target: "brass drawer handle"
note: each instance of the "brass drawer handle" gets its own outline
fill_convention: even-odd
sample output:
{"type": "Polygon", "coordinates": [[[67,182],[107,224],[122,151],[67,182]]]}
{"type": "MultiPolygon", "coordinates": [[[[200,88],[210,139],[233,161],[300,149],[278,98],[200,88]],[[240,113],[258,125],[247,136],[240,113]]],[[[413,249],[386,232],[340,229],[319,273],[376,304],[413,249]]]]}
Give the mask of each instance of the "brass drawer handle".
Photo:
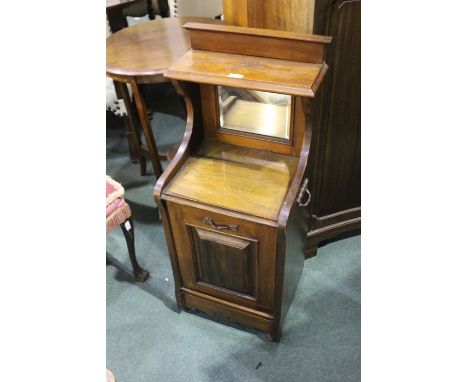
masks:
{"type": "Polygon", "coordinates": [[[296,201],[299,207],[303,207],[308,206],[311,200],[311,194],[307,187],[309,182],[308,178],[305,178],[301,187],[297,198],[296,201]],[[308,196],[306,201],[304,202],[302,202],[304,195],[305,192],[308,196]]]}
{"type": "Polygon", "coordinates": [[[209,217],[205,217],[203,220],[204,223],[209,225],[217,230],[227,230],[238,231],[239,227],[239,225],[229,225],[217,224],[209,217]]]}

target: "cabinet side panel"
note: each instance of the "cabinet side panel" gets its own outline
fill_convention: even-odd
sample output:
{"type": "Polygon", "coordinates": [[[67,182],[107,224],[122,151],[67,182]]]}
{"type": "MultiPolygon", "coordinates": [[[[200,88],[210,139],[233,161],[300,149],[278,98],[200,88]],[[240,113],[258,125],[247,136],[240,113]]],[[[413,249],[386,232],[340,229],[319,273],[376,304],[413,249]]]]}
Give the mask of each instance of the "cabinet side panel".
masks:
{"type": "Polygon", "coordinates": [[[276,266],[277,250],[276,246],[277,240],[277,228],[260,225],[256,225],[258,241],[259,241],[259,247],[258,268],[262,273],[258,277],[262,279],[258,284],[258,296],[262,298],[266,307],[273,308],[274,304],[276,279],[275,277],[276,273],[276,266]]]}
{"type": "Polygon", "coordinates": [[[283,281],[283,287],[281,313],[281,321],[283,323],[293,299],[300,277],[302,273],[305,259],[304,254],[305,240],[308,227],[308,213],[307,208],[298,206],[294,204],[286,227],[284,272],[283,281]]]}
{"type": "Polygon", "coordinates": [[[195,287],[196,278],[193,259],[192,256],[192,250],[190,240],[188,240],[188,234],[184,223],[185,219],[185,212],[183,206],[168,202],[168,208],[169,216],[171,224],[177,256],[177,260],[180,270],[182,278],[182,285],[191,288],[195,287]]]}

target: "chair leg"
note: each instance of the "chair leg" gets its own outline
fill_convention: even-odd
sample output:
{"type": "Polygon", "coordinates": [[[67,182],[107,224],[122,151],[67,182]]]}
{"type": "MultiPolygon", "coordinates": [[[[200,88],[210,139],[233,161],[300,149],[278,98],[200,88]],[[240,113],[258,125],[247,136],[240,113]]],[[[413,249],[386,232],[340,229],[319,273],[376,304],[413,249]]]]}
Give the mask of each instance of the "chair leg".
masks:
{"type": "Polygon", "coordinates": [[[149,272],[141,267],[138,263],[135,252],[134,233],[134,225],[131,217],[122,224],[121,223],[121,228],[124,234],[126,240],[130,258],[133,267],[133,271],[136,281],[143,282],[147,280],[149,276],[149,272]]]}

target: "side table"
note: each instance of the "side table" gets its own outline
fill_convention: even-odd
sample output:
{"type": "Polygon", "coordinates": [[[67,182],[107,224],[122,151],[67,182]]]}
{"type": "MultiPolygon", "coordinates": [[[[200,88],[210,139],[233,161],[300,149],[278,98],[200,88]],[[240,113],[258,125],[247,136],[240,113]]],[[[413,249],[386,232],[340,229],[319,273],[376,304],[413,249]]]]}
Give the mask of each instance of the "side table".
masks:
{"type": "Polygon", "coordinates": [[[191,46],[189,33],[181,26],[190,21],[205,23],[223,23],[219,20],[197,17],[182,17],[178,18],[163,18],[125,28],[107,38],[106,45],[106,74],[114,80],[118,96],[122,98],[128,111],[134,110],[126,84],[129,84],[132,90],[139,120],[145,138],[146,146],[141,144],[137,121],[130,119],[130,128],[138,148],[140,157],[148,157],[151,161],[156,179],[162,174],[162,168],[158,151],[152,131],[146,105],[140,90],[140,85],[159,83],[169,81],[163,76],[169,66],[189,50],[191,46]]]}

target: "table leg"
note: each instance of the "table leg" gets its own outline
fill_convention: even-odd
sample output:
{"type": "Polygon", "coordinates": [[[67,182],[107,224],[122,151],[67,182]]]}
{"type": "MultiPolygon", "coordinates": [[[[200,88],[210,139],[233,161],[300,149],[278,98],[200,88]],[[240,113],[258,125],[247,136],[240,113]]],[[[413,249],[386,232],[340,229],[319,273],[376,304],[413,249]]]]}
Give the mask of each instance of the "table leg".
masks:
{"type": "Polygon", "coordinates": [[[159,13],[163,18],[170,17],[170,12],[169,7],[168,0],[158,0],[157,3],[158,3],[159,13]]]}
{"type": "Polygon", "coordinates": [[[144,134],[148,150],[149,155],[151,160],[154,172],[156,178],[159,178],[163,171],[161,165],[157,148],[152,131],[150,121],[148,115],[146,106],[142,96],[138,85],[134,79],[130,82],[133,92],[133,94],[140,119],[141,124],[144,134]]]}
{"type": "Polygon", "coordinates": [[[128,27],[128,25],[125,17],[123,16],[122,12],[122,8],[121,6],[118,6],[114,7],[106,8],[106,11],[109,22],[109,24],[112,33],[115,33],[120,30],[124,28],[128,27]]]}
{"type": "Polygon", "coordinates": [[[141,150],[141,138],[138,124],[139,122],[136,115],[136,111],[131,100],[126,83],[114,81],[114,86],[116,90],[117,98],[123,99],[127,113],[127,118],[126,116],[125,121],[127,132],[127,137],[130,154],[132,160],[138,160],[140,164],[140,175],[146,175],[146,159],[141,150]]]}
{"type": "Polygon", "coordinates": [[[152,0],[146,0],[146,7],[148,16],[150,20],[154,20],[155,18],[155,11],[153,7],[152,0]]]}

